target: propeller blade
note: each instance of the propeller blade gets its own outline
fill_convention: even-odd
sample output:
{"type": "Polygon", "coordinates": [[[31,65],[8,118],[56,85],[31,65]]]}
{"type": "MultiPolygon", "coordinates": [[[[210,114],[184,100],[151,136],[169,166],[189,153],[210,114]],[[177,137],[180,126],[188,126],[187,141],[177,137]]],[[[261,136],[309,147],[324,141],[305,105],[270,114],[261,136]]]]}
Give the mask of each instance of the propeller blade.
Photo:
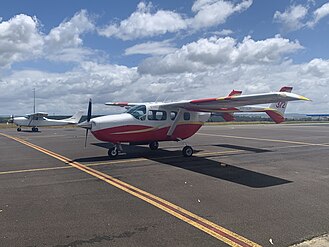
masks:
{"type": "Polygon", "coordinates": [[[85,145],[84,145],[86,149],[87,140],[88,136],[88,133],[89,129],[86,129],[85,141],[85,145]]]}
{"type": "Polygon", "coordinates": [[[92,112],[92,101],[90,98],[88,106],[87,121],[88,123],[90,121],[92,112]]]}
{"type": "Polygon", "coordinates": [[[79,124],[78,126],[79,126],[86,129],[85,140],[85,149],[86,147],[87,141],[89,129],[91,129],[91,124],[90,122],[92,114],[92,101],[90,98],[89,101],[87,115],[87,120],[84,122],[79,124]]]}

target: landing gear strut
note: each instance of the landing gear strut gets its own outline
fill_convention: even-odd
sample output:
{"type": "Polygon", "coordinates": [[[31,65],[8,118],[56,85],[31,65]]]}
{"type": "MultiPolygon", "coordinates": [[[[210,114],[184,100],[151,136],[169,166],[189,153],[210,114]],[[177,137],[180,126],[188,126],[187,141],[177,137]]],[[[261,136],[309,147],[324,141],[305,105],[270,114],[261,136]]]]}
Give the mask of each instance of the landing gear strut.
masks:
{"type": "Polygon", "coordinates": [[[121,144],[113,144],[115,145],[108,150],[108,155],[110,158],[114,158],[118,156],[119,152],[123,152],[121,151],[123,150],[121,144]]]}

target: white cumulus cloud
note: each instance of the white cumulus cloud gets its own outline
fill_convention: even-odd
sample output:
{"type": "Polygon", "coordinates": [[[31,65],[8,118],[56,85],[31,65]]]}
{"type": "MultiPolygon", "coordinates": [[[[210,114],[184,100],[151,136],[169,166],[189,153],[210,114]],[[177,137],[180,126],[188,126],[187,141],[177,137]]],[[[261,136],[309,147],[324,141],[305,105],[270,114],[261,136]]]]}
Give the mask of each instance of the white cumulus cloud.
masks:
{"type": "Polygon", "coordinates": [[[320,22],[324,18],[329,15],[329,3],[326,3],[314,10],[311,10],[311,5],[315,5],[317,2],[309,2],[312,3],[305,6],[300,4],[296,5],[289,6],[284,12],[276,11],[273,17],[273,20],[278,23],[282,24],[283,29],[286,31],[294,31],[303,28],[303,27],[312,28],[320,22]]]}
{"type": "Polygon", "coordinates": [[[182,17],[178,14],[172,11],[159,10],[152,14],[152,3],[146,4],[142,2],[138,4],[137,9],[130,17],[120,22],[121,23],[111,24],[98,30],[99,34],[108,37],[114,36],[123,40],[129,40],[144,37],[149,37],[164,34],[168,32],[175,32],[182,29],[186,29],[186,24],[182,17]]]}
{"type": "Polygon", "coordinates": [[[188,18],[176,12],[167,10],[158,10],[153,13],[153,6],[151,2],[147,4],[143,2],[139,3],[136,11],[131,14],[127,19],[123,20],[119,23],[113,23],[98,29],[98,33],[103,36],[110,37],[115,37],[124,40],[130,40],[147,37],[152,37],[158,35],[162,35],[166,33],[172,33],[184,30],[197,30],[203,28],[210,27],[225,23],[228,17],[235,13],[241,12],[249,8],[253,2],[252,0],[242,0],[242,2],[235,4],[228,1],[220,0],[196,0],[192,7],[192,12],[194,12],[194,17],[188,18]]]}
{"type": "Polygon", "coordinates": [[[192,7],[192,11],[196,13],[194,17],[189,20],[190,26],[195,29],[199,29],[201,28],[213,26],[227,22],[226,19],[234,13],[243,11],[247,9],[252,5],[253,1],[251,0],[245,0],[235,5],[231,2],[226,1],[222,0],[197,0],[192,7]]]}
{"type": "Polygon", "coordinates": [[[84,48],[82,48],[83,42],[81,36],[86,33],[94,30],[95,26],[93,22],[89,16],[86,10],[81,10],[74,15],[71,19],[63,22],[58,26],[52,29],[47,36],[45,36],[45,51],[47,58],[51,60],[72,61],[79,61],[84,60],[84,58],[92,54],[92,51],[84,48]]]}
{"type": "Polygon", "coordinates": [[[139,65],[138,70],[140,73],[159,74],[181,73],[188,72],[204,71],[211,67],[219,65],[223,66],[232,65],[238,66],[244,64],[252,65],[253,64],[268,64],[281,62],[287,54],[295,52],[303,48],[298,41],[291,41],[278,36],[263,40],[256,41],[249,37],[245,37],[243,41],[239,43],[234,39],[230,37],[221,38],[215,37],[199,39],[200,40],[185,45],[181,48],[170,54],[163,56],[149,58],[145,60],[139,65]]]}
{"type": "Polygon", "coordinates": [[[314,11],[313,16],[313,20],[310,21],[306,24],[310,27],[313,27],[323,18],[329,15],[329,3],[325,3],[327,4],[324,4],[320,7],[314,11]]]}
{"type": "Polygon", "coordinates": [[[22,14],[15,16],[7,21],[2,21],[0,24],[0,68],[6,68],[10,67],[12,63],[21,61],[29,59],[33,59],[37,57],[42,53],[42,49],[44,42],[43,38],[43,34],[39,30],[39,22],[36,17],[32,17],[22,14]]]}
{"type": "Polygon", "coordinates": [[[169,42],[171,41],[165,40],[167,41],[155,42],[148,42],[135,45],[126,49],[125,51],[125,55],[143,54],[148,55],[163,55],[174,52],[176,49],[172,43],[169,42]]]}
{"type": "Polygon", "coordinates": [[[94,29],[94,24],[88,16],[87,11],[82,10],[77,13],[69,20],[63,22],[58,26],[54,28],[46,35],[40,31],[41,25],[36,17],[32,17],[24,14],[17,15],[6,21],[2,21],[0,24],[0,68],[8,70],[13,63],[37,59],[42,59],[66,61],[80,61],[95,53],[91,50],[82,47],[83,43],[81,35],[94,29]]]}
{"type": "Polygon", "coordinates": [[[285,30],[290,31],[298,30],[299,29],[304,26],[304,18],[306,17],[308,10],[308,8],[304,6],[300,5],[295,5],[291,6],[283,12],[276,11],[274,15],[274,21],[282,24],[285,30]]]}

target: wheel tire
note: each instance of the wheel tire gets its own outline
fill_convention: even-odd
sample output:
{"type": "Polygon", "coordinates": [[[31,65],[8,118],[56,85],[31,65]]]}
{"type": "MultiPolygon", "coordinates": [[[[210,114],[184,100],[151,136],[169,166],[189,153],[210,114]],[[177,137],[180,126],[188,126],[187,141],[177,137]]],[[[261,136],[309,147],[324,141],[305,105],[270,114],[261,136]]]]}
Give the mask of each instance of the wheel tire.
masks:
{"type": "Polygon", "coordinates": [[[32,127],[32,132],[36,132],[36,131],[35,127],[32,127]]]}
{"type": "Polygon", "coordinates": [[[17,131],[20,132],[21,130],[20,126],[18,129],[17,127],[17,131]]]}
{"type": "Polygon", "coordinates": [[[149,143],[149,148],[152,150],[157,150],[159,146],[159,143],[156,141],[152,141],[154,142],[149,143]]]}
{"type": "Polygon", "coordinates": [[[35,131],[36,132],[38,132],[38,128],[36,126],[35,131]]]}
{"type": "Polygon", "coordinates": [[[193,150],[191,146],[185,146],[182,151],[184,157],[191,157],[193,154],[193,150]]]}
{"type": "Polygon", "coordinates": [[[118,154],[119,152],[117,147],[114,147],[108,150],[108,156],[112,158],[116,158],[114,157],[118,156],[118,154]]]}

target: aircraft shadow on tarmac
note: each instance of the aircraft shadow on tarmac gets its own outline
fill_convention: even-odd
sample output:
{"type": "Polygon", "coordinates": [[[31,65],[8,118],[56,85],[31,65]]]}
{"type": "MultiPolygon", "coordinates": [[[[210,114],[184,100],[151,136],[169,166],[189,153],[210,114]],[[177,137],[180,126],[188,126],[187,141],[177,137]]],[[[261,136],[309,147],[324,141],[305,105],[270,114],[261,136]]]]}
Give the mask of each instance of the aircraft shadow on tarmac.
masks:
{"type": "MultiPolygon", "coordinates": [[[[204,157],[193,156],[188,158],[182,156],[181,150],[172,151],[161,149],[154,151],[150,150],[147,146],[136,146],[122,145],[127,154],[118,156],[116,160],[120,160],[136,158],[144,158],[164,164],[177,167],[194,172],[235,183],[254,188],[263,188],[285,184],[293,182],[281,178],[272,176],[249,170],[239,167],[227,164],[225,167],[221,166],[219,161],[215,161],[208,158],[213,157],[240,155],[240,153],[222,154],[214,154],[204,157]]],[[[224,145],[215,145],[222,147],[230,148],[258,153],[265,152],[270,152],[270,150],[258,149],[239,146],[222,144],[224,145]]],[[[94,162],[109,161],[109,156],[98,156],[96,157],[92,157],[75,159],[74,161],[81,162],[94,162]]],[[[104,143],[93,143],[93,145],[108,149],[110,144],[104,143]]],[[[195,154],[200,151],[195,150],[195,154]]]]}
{"type": "Polygon", "coordinates": [[[214,146],[227,148],[231,149],[247,151],[257,153],[273,152],[270,150],[266,149],[262,149],[251,147],[242,146],[226,144],[215,144],[217,145],[212,145],[214,146]]]}

